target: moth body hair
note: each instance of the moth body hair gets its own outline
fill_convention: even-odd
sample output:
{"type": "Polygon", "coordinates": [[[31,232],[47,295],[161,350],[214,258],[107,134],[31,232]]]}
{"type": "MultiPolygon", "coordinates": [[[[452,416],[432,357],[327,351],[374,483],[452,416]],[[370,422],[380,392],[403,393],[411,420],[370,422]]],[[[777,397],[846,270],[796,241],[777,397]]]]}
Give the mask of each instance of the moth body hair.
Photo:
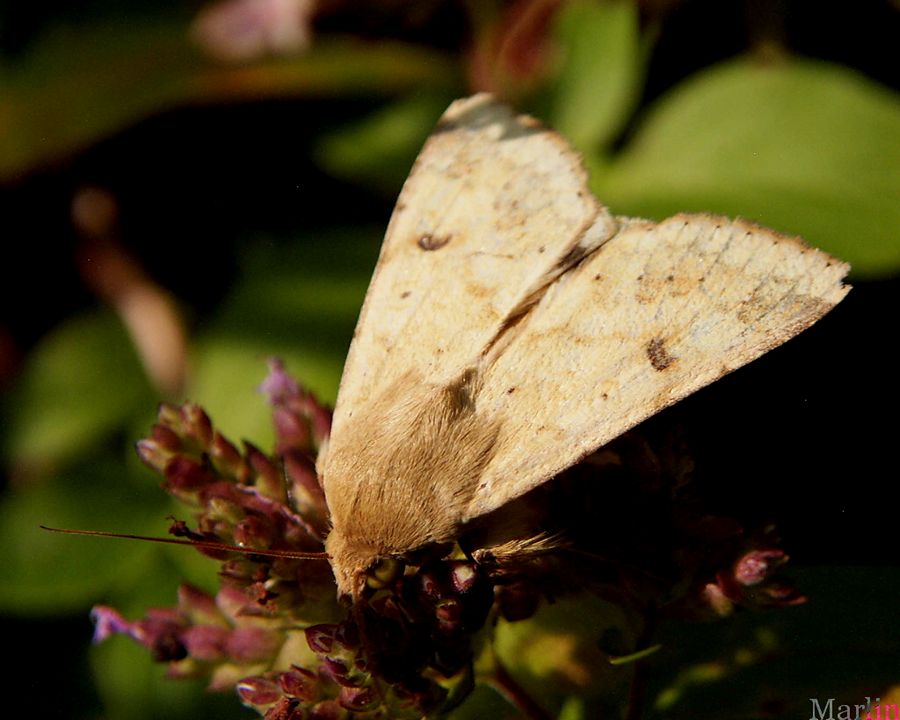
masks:
{"type": "Polygon", "coordinates": [[[468,367],[453,381],[444,385],[431,385],[412,371],[386,387],[370,406],[355,414],[345,431],[355,440],[330,453],[322,481],[328,493],[332,524],[326,548],[332,562],[340,593],[357,594],[361,581],[359,575],[382,558],[400,555],[428,544],[451,541],[458,532],[459,521],[470,502],[483,469],[491,459],[498,430],[498,425],[477,413],[478,369],[468,367]]]}

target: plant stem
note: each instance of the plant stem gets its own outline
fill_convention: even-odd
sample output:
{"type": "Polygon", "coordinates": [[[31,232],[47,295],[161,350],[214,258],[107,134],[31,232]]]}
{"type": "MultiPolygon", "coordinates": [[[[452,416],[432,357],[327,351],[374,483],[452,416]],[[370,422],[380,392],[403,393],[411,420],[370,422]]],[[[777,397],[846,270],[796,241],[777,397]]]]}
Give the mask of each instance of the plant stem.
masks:
{"type": "MultiPolygon", "coordinates": [[[[642,658],[637,660],[634,664],[633,672],[630,684],[628,702],[624,720],[640,720],[643,716],[643,711],[645,702],[647,681],[646,672],[646,660],[642,658]]],[[[655,623],[648,613],[646,624],[636,646],[640,648],[648,647],[654,635],[655,623]]]]}
{"type": "Polygon", "coordinates": [[[487,683],[503,696],[509,703],[515,707],[529,720],[553,720],[552,716],[532,698],[527,693],[506,670],[502,663],[495,659],[493,671],[486,679],[487,683]]]}

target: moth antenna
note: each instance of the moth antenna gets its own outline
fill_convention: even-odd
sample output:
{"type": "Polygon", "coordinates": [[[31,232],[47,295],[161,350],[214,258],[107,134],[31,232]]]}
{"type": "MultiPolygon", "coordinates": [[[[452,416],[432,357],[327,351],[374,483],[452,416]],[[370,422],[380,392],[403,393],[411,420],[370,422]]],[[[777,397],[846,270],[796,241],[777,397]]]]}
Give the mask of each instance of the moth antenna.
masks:
{"type": "Polygon", "coordinates": [[[330,559],[326,552],[314,552],[287,550],[264,549],[253,549],[230,544],[212,541],[196,541],[110,532],[106,531],[57,528],[40,525],[41,529],[55,533],[135,540],[160,543],[191,546],[196,548],[240,553],[246,555],[252,555],[292,559],[326,560],[330,559]]]}

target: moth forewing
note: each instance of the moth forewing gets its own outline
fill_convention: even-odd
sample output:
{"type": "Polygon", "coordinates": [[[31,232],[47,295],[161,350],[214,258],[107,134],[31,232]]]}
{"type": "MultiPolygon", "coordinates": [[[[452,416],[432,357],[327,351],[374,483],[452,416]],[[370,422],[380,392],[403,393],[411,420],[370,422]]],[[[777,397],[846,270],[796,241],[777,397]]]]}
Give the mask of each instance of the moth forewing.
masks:
{"type": "Polygon", "coordinates": [[[519,327],[515,336],[485,372],[478,407],[487,418],[501,417],[498,441],[463,520],[485,514],[533,488],[653,414],[777,346],[812,324],[843,298],[849,288],[840,283],[849,267],[797,240],[745,222],[705,215],[680,215],[657,225],[645,222],[623,223],[623,230],[553,286],[519,327]]]}
{"type": "Polygon", "coordinates": [[[327,544],[341,593],[358,594],[362,575],[376,559],[454,537],[462,525],[527,492],[654,413],[783,342],[817,320],[844,296],[847,266],[795,239],[747,223],[704,215],[680,215],[659,224],[611,216],[589,192],[580,159],[560,136],[480,95],[452,104],[426,145],[401,193],[361,315],[342,378],[328,452],[320,470],[333,525],[327,544]]]}
{"type": "Polygon", "coordinates": [[[344,370],[334,418],[334,442],[345,442],[344,422],[411,369],[434,384],[451,383],[478,358],[508,318],[553,277],[616,232],[616,222],[586,188],[587,177],[580,158],[559,135],[526,118],[518,117],[483,94],[452,104],[425,145],[404,186],[391,219],[344,370]]]}

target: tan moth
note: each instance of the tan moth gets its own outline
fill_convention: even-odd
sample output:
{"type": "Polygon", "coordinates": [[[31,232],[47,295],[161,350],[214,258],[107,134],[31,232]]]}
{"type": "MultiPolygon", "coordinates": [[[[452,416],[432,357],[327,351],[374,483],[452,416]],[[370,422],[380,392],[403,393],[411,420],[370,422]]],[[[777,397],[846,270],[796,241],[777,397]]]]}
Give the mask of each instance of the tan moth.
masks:
{"type": "Polygon", "coordinates": [[[455,540],[466,524],[535,488],[653,414],[793,337],[828,312],[850,289],[841,282],[849,266],[791,237],[742,221],[707,215],[680,215],[658,223],[611,215],[590,192],[581,160],[559,135],[481,94],[452,103],[424,147],[398,199],[344,368],[330,441],[317,466],[333,524],[326,545],[340,594],[360,598],[373,566],[427,545],[455,540]]]}
{"type": "MultiPolygon", "coordinates": [[[[425,547],[457,540],[467,525],[536,488],[650,416],[790,339],[826,314],[850,289],[841,282],[850,267],[792,237],[743,221],[703,214],[681,214],[658,223],[611,215],[590,192],[581,159],[559,134],[481,94],[452,103],[423,148],[400,194],[358,322],[341,381],[330,437],[316,463],[332,524],[325,545],[340,595],[359,601],[376,566],[425,547]]],[[[127,537],[246,553],[245,549],[223,542],[127,537]]],[[[254,549],[253,555],[321,559],[323,553],[254,549]]],[[[72,533],[123,537],[115,533],[63,530],[72,533]]]]}
{"type": "MultiPolygon", "coordinates": [[[[237,616],[280,621],[264,673],[252,666],[236,687],[243,701],[269,717],[299,717],[308,708],[396,717],[432,716],[456,706],[474,683],[476,636],[492,612],[510,621],[528,616],[515,607],[516,598],[552,597],[557,574],[567,592],[574,583],[538,556],[560,548],[597,557],[553,534],[561,519],[576,537],[578,521],[538,512],[540,531],[526,519],[530,503],[513,503],[655,413],[781,344],[818,320],[845,296],[848,266],[798,240],[752,224],[704,214],[680,215],[658,223],[611,215],[590,192],[580,158],[558,134],[482,95],[453,102],[425,145],[397,201],[347,359],[328,438],[326,418],[314,444],[304,445],[303,488],[298,496],[279,484],[275,462],[254,481],[263,453],[241,453],[217,433],[199,406],[163,407],[151,437],[137,445],[143,461],[164,475],[168,492],[190,504],[205,492],[196,532],[177,520],[169,531],[183,539],[131,537],[199,547],[220,554],[243,553],[248,557],[222,566],[223,590],[241,595],[234,618],[222,620],[241,631],[237,616]],[[330,561],[339,596],[351,602],[349,618],[318,617],[318,589],[332,595],[331,577],[321,565],[265,563],[264,558],[330,561]],[[312,658],[290,640],[303,635],[312,658]],[[313,474],[310,450],[319,452],[313,474]]],[[[112,608],[95,608],[99,636],[126,632],[177,666],[189,632],[210,633],[180,596],[178,617],[191,622],[170,628],[126,622],[112,608]]],[[[531,718],[545,716],[497,662],[480,676],[531,718]]],[[[611,579],[627,590],[630,578],[655,575],[639,564],[611,579]]],[[[616,664],[654,652],[635,637],[616,664]]],[[[219,664],[233,674],[246,655],[225,655],[219,664]]],[[[652,603],[677,598],[661,580],[652,603]]],[[[71,533],[123,537],[115,533],[63,529],[71,533]]],[[[766,549],[756,555],[781,558],[783,553],[766,549]]],[[[630,559],[611,557],[606,570],[630,559]]],[[[673,555],[683,554],[676,532],[673,555]]]]}

